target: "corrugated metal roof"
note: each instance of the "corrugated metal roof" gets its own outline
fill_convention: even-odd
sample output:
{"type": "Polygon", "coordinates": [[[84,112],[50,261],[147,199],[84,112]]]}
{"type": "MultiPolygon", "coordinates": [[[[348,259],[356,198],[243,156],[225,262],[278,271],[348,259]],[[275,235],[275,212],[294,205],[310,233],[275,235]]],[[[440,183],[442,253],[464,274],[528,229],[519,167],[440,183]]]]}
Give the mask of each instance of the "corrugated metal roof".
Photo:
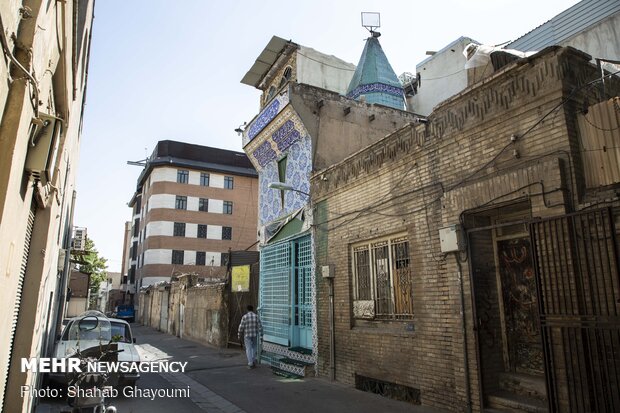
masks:
{"type": "Polygon", "coordinates": [[[583,0],[544,23],[523,36],[505,46],[506,48],[524,51],[530,51],[541,50],[547,46],[559,44],[582,31],[616,13],[620,12],[620,1],[583,0]]]}
{"type": "Polygon", "coordinates": [[[278,57],[290,41],[275,36],[274,35],[260,54],[251,68],[245,75],[241,81],[241,83],[251,86],[257,87],[262,79],[267,73],[271,67],[276,61],[278,57]]]}

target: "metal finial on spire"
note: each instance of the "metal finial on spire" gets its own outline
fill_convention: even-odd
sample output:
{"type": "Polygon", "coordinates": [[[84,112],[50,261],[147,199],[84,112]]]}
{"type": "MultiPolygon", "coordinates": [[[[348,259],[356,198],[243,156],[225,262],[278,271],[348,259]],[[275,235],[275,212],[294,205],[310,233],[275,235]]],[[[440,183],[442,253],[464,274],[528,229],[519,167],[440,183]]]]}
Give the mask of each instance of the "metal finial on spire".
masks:
{"type": "Polygon", "coordinates": [[[366,28],[371,33],[372,37],[379,37],[381,34],[375,30],[380,27],[380,13],[376,12],[361,12],[361,16],[362,26],[366,28]]]}

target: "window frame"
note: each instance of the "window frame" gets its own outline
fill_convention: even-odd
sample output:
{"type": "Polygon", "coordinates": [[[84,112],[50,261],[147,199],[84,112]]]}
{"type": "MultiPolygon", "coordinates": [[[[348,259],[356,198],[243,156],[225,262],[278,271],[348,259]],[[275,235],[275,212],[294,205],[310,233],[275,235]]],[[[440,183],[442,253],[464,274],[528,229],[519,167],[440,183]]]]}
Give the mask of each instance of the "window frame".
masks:
{"type": "Polygon", "coordinates": [[[207,238],[208,226],[205,224],[198,224],[197,229],[197,238],[201,239],[205,239],[207,238]],[[201,229],[203,229],[204,227],[204,236],[201,236],[201,229]]]}
{"type": "Polygon", "coordinates": [[[182,210],[187,210],[187,204],[188,198],[189,197],[185,196],[176,195],[175,202],[175,209],[182,210]],[[181,204],[181,208],[180,206],[181,204]]]}
{"type": "Polygon", "coordinates": [[[208,212],[208,208],[209,200],[208,198],[199,198],[198,209],[198,211],[203,212],[208,212]]]}
{"type": "Polygon", "coordinates": [[[222,213],[232,215],[233,213],[233,202],[231,201],[223,201],[223,209],[222,213]]]}
{"type": "Polygon", "coordinates": [[[210,185],[210,174],[205,172],[201,172],[200,179],[200,185],[202,186],[209,187],[210,185]]]}
{"type": "Polygon", "coordinates": [[[171,264],[176,265],[183,265],[184,263],[184,250],[172,250],[171,264]],[[180,262],[176,262],[174,261],[179,261],[179,256],[180,258],[180,262]]]}
{"type": "Polygon", "coordinates": [[[232,240],[232,227],[228,226],[222,226],[222,234],[221,239],[224,240],[232,240]],[[229,237],[227,238],[224,237],[226,229],[227,230],[229,230],[229,237]]]}
{"type": "Polygon", "coordinates": [[[177,171],[177,183],[186,184],[190,183],[189,182],[189,170],[185,170],[179,169],[177,171]]]}
{"type": "Polygon", "coordinates": [[[411,256],[411,244],[407,233],[398,233],[384,237],[371,239],[350,245],[351,257],[351,270],[352,292],[355,319],[411,321],[415,317],[413,296],[414,274],[411,256]],[[389,293],[381,297],[381,294],[387,292],[385,285],[381,287],[380,263],[386,259],[387,277],[389,293]],[[368,271],[368,290],[361,290],[360,286],[363,269],[368,271]],[[397,295],[397,289],[399,293],[405,290],[404,299],[397,295]],[[365,253],[367,261],[360,261],[365,253]],[[360,310],[356,309],[358,305],[360,310]]]}
{"type": "Polygon", "coordinates": [[[205,266],[206,264],[206,252],[202,251],[196,251],[196,261],[195,265],[205,266]]]}
{"type": "Polygon", "coordinates": [[[185,237],[186,235],[186,223],[178,222],[174,222],[173,227],[173,236],[178,237],[185,237]]]}
{"type": "Polygon", "coordinates": [[[224,176],[224,189],[230,189],[230,190],[234,189],[234,177],[230,176],[224,176]]]}

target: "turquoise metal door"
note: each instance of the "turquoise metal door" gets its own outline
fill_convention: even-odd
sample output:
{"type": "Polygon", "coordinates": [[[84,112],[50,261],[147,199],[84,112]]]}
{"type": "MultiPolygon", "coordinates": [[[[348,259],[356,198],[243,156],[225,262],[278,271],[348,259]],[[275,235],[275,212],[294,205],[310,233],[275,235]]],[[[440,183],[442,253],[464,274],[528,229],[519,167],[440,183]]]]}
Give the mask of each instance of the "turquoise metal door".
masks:
{"type": "Polygon", "coordinates": [[[282,345],[289,346],[290,322],[290,309],[291,305],[290,294],[291,252],[290,243],[286,242],[266,247],[261,251],[259,296],[260,300],[260,315],[263,327],[265,341],[282,345]]]}
{"type": "Polygon", "coordinates": [[[293,322],[292,329],[292,346],[312,349],[312,256],[311,239],[309,235],[292,242],[292,255],[291,259],[294,264],[292,271],[291,295],[292,299],[291,314],[293,322]]]}

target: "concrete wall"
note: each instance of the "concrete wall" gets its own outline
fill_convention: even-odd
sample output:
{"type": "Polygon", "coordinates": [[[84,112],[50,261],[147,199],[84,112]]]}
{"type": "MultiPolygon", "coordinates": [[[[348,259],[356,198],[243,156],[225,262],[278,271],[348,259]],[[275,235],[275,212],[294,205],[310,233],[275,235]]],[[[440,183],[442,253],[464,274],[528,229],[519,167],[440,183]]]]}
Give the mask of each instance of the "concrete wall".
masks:
{"type": "Polygon", "coordinates": [[[138,321],[146,325],[166,333],[201,343],[221,347],[226,347],[228,342],[228,308],[224,284],[190,286],[188,279],[184,277],[181,281],[163,285],[154,285],[139,293],[138,321]],[[181,321],[181,307],[183,307],[184,317],[181,321]]]}
{"type": "MultiPolygon", "coordinates": [[[[560,105],[568,92],[599,77],[595,68],[587,63],[588,57],[574,50],[556,48],[505,68],[480,84],[445,102],[430,115],[431,124],[405,127],[333,167],[317,172],[312,179],[313,204],[317,206],[317,265],[333,264],[335,269],[335,378],[354,386],[356,374],[419,390],[422,404],[460,411],[467,401],[464,353],[468,356],[468,377],[474,411],[481,411],[482,405],[473,316],[471,277],[467,264],[462,263],[463,271],[466,337],[461,332],[459,269],[455,254],[441,254],[439,243],[438,228],[460,222],[464,213],[524,201],[532,217],[553,216],[607,200],[617,207],[620,203],[613,191],[584,191],[575,116],[584,100],[595,101],[596,95],[586,87],[572,96],[576,103],[560,105]],[[413,294],[414,315],[406,320],[365,320],[354,317],[353,298],[352,246],[365,241],[402,233],[407,233],[411,269],[414,273],[413,294]],[[511,143],[512,134],[519,137],[515,143],[511,143]],[[553,113],[553,121],[543,116],[553,113]]],[[[317,285],[319,340],[319,374],[328,375],[330,371],[330,341],[327,280],[321,280],[317,285]]],[[[617,83],[613,93],[620,91],[617,83]]]]}
{"type": "Polygon", "coordinates": [[[37,374],[22,374],[16,361],[21,357],[37,357],[51,352],[59,313],[64,311],[64,280],[57,278],[65,262],[59,259],[59,251],[70,235],[72,201],[79,154],[79,138],[82,119],[83,100],[89,56],[93,1],[79,0],[63,2],[29,1],[27,15],[21,15],[22,1],[10,0],[0,3],[0,15],[7,37],[9,50],[29,73],[35,73],[35,80],[27,80],[28,76],[5,58],[0,63],[0,263],[3,276],[3,287],[0,293],[0,323],[5,327],[0,332],[0,406],[6,411],[30,411],[33,399],[20,397],[19,388],[22,384],[37,385],[40,378],[37,374]],[[58,147],[58,155],[51,171],[51,182],[42,184],[23,170],[30,146],[31,119],[36,118],[39,112],[51,114],[63,119],[63,130],[58,147]],[[70,35],[74,30],[74,12],[77,7],[85,18],[75,30],[77,36],[75,49],[70,35]],[[30,210],[36,215],[31,239],[27,230],[30,210]],[[35,88],[39,93],[34,105],[29,96],[35,88]],[[17,41],[11,39],[13,33],[17,41]]]}
{"type": "Polygon", "coordinates": [[[467,72],[464,67],[466,60],[462,52],[467,45],[475,41],[469,38],[462,37],[427,59],[416,65],[416,73],[420,75],[420,83],[417,89],[417,93],[412,97],[407,99],[408,109],[422,116],[428,116],[432,111],[435,106],[444,100],[458,93],[467,87],[467,72]]]}

